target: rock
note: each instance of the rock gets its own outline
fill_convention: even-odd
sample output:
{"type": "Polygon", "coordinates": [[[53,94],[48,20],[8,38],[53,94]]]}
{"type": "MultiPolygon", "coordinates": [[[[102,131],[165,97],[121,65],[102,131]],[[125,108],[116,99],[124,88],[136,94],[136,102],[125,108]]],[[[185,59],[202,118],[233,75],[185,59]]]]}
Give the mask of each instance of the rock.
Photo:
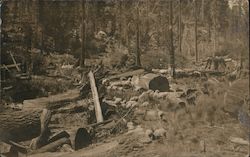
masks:
{"type": "Polygon", "coordinates": [[[127,108],[133,107],[137,105],[137,102],[135,101],[128,101],[126,107],[127,108]]]}
{"type": "Polygon", "coordinates": [[[136,128],[135,127],[133,123],[134,122],[128,122],[127,125],[128,130],[132,130],[136,128]]]}
{"type": "Polygon", "coordinates": [[[149,144],[153,141],[152,140],[151,138],[147,136],[143,136],[143,137],[139,139],[140,142],[144,144],[149,144]]]}
{"type": "Polygon", "coordinates": [[[135,116],[136,115],[143,116],[145,114],[145,110],[143,109],[139,109],[141,108],[137,109],[134,111],[135,116]]]}
{"type": "Polygon", "coordinates": [[[123,87],[117,87],[117,90],[123,91],[123,87]]]}
{"type": "Polygon", "coordinates": [[[153,136],[153,130],[152,129],[148,129],[145,131],[145,135],[148,137],[153,138],[154,134],[153,136]]]}
{"type": "Polygon", "coordinates": [[[131,96],[130,101],[138,101],[139,97],[137,96],[133,96],[135,97],[132,97],[131,96]]]}
{"type": "Polygon", "coordinates": [[[126,103],[121,103],[121,106],[125,108],[126,107],[126,103]]]}
{"type": "Polygon", "coordinates": [[[114,102],[116,105],[121,103],[122,99],[123,98],[118,98],[116,96],[114,102]]]}
{"type": "Polygon", "coordinates": [[[152,121],[159,120],[158,115],[158,111],[154,110],[147,110],[144,117],[144,120],[148,121],[152,121]]]}
{"type": "Polygon", "coordinates": [[[3,142],[0,142],[0,153],[6,153],[10,152],[11,147],[12,146],[3,142]]]}
{"type": "Polygon", "coordinates": [[[142,127],[139,125],[134,128],[136,129],[130,130],[128,132],[128,134],[133,133],[137,134],[138,135],[144,135],[144,131],[142,127]]]}
{"type": "Polygon", "coordinates": [[[105,85],[109,83],[109,80],[107,79],[103,79],[102,82],[103,85],[105,85]]]}
{"type": "Polygon", "coordinates": [[[162,137],[166,137],[166,130],[162,128],[158,129],[156,129],[153,134],[155,135],[153,136],[157,139],[161,138],[162,137]]]}
{"type": "Polygon", "coordinates": [[[146,101],[148,101],[149,97],[149,93],[148,92],[144,92],[138,97],[138,101],[142,103],[146,101]]]}
{"type": "Polygon", "coordinates": [[[164,112],[159,110],[158,112],[158,116],[161,120],[164,115],[164,112]]]}
{"type": "Polygon", "coordinates": [[[147,102],[145,102],[140,106],[145,107],[149,106],[149,102],[145,101],[147,102]]]}

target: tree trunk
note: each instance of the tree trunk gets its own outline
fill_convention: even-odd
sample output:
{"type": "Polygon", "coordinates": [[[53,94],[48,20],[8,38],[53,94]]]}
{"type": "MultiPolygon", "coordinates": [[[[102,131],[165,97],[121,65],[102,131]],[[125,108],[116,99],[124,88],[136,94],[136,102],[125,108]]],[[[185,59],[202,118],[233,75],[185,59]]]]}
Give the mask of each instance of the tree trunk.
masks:
{"type": "Polygon", "coordinates": [[[182,23],[181,25],[182,21],[182,13],[181,0],[179,0],[179,52],[181,55],[182,51],[182,37],[181,39],[182,35],[182,23]]]}
{"type": "Polygon", "coordinates": [[[81,20],[82,27],[82,31],[81,29],[82,36],[81,34],[82,38],[81,48],[80,63],[80,67],[84,67],[85,57],[86,46],[85,48],[86,44],[85,46],[86,33],[86,29],[85,27],[86,23],[85,10],[85,0],[83,0],[82,3],[82,16],[81,18],[82,22],[81,20]]]}
{"type": "Polygon", "coordinates": [[[39,111],[29,110],[25,110],[27,111],[18,111],[5,113],[0,113],[0,140],[5,141],[9,141],[9,140],[17,142],[22,141],[30,140],[40,135],[41,128],[39,127],[41,126],[40,119],[41,110],[39,111]]]}
{"type": "Polygon", "coordinates": [[[140,32],[139,23],[140,25],[139,18],[139,4],[138,4],[137,8],[136,12],[137,10],[137,14],[136,29],[136,66],[141,66],[140,55],[140,32]]]}
{"type": "Polygon", "coordinates": [[[198,54],[198,50],[197,35],[197,0],[195,0],[195,8],[194,6],[195,12],[195,53],[196,61],[197,63],[199,59],[198,54]]]}
{"type": "Polygon", "coordinates": [[[171,71],[170,73],[173,78],[175,77],[175,56],[173,38],[173,2],[174,1],[170,0],[170,6],[169,4],[170,10],[170,65],[171,71]]]}

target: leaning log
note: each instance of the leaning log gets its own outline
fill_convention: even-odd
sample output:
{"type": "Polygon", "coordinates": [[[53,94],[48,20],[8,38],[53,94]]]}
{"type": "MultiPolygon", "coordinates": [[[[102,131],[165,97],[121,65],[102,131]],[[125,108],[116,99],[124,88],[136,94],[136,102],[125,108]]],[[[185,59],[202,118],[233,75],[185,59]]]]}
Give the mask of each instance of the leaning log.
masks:
{"type": "Polygon", "coordinates": [[[89,75],[91,89],[93,97],[93,98],[95,109],[96,118],[97,122],[101,122],[103,121],[103,117],[101,107],[100,105],[98,93],[95,81],[94,75],[91,70],[88,75],[89,75]]]}
{"type": "Polygon", "coordinates": [[[26,111],[21,111],[5,112],[1,112],[0,115],[0,140],[3,141],[12,141],[16,142],[30,140],[40,135],[41,128],[40,127],[41,124],[40,119],[41,111],[28,110],[26,111]]]}
{"type": "Polygon", "coordinates": [[[32,140],[31,145],[30,144],[31,149],[37,149],[47,144],[48,143],[48,139],[50,132],[48,126],[51,119],[51,111],[47,110],[48,109],[43,109],[43,111],[40,118],[41,126],[41,131],[40,135],[36,138],[32,140]]]}
{"type": "Polygon", "coordinates": [[[164,92],[169,91],[170,87],[169,88],[169,83],[167,78],[160,75],[155,74],[151,73],[141,76],[138,75],[134,76],[133,77],[131,82],[133,86],[135,86],[136,89],[141,89],[139,88],[145,89],[149,89],[154,91],[159,90],[157,91],[164,92]]]}

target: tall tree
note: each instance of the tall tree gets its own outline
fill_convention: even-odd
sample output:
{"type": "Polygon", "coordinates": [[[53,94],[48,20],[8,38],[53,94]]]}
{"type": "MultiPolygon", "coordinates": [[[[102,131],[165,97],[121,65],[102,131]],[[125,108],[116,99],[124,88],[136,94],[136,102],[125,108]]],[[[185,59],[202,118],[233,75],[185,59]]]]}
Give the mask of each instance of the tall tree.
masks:
{"type": "Polygon", "coordinates": [[[170,0],[169,8],[170,12],[169,23],[170,21],[170,66],[171,70],[170,68],[171,72],[170,73],[173,78],[175,78],[175,54],[173,36],[173,2],[174,1],[170,0]]]}
{"type": "Polygon", "coordinates": [[[140,29],[139,24],[140,26],[139,10],[139,1],[136,9],[136,17],[137,15],[136,22],[136,66],[141,66],[140,53],[140,29]]]}
{"type": "Polygon", "coordinates": [[[198,54],[198,41],[197,36],[198,38],[197,29],[197,19],[198,21],[197,16],[197,0],[195,0],[194,4],[194,8],[195,20],[195,55],[196,61],[197,63],[199,59],[198,54]]]}
{"type": "Polygon", "coordinates": [[[82,37],[81,48],[80,63],[80,67],[84,67],[85,59],[85,55],[86,47],[85,43],[87,42],[85,42],[86,36],[86,19],[85,14],[86,8],[86,4],[85,0],[82,0],[82,12],[81,23],[82,27],[81,32],[81,39],[82,37]]]}
{"type": "Polygon", "coordinates": [[[182,38],[182,11],[181,0],[179,0],[179,51],[181,55],[182,51],[182,41],[180,40],[182,40],[181,36],[182,38]]]}

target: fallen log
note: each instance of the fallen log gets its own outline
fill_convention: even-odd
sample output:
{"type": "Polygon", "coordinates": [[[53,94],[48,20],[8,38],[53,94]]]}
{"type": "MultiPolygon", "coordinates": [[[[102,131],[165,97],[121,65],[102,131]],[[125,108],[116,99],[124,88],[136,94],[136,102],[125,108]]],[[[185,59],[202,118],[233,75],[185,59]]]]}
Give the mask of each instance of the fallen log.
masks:
{"type": "Polygon", "coordinates": [[[164,92],[169,91],[170,87],[169,88],[169,83],[167,78],[156,74],[151,73],[141,76],[137,76],[139,75],[133,76],[133,77],[131,82],[133,86],[135,86],[136,89],[141,89],[139,88],[145,89],[149,89],[154,91],[159,90],[157,91],[164,92]]]}
{"type": "Polygon", "coordinates": [[[103,121],[103,117],[101,108],[99,100],[99,98],[96,85],[94,75],[91,70],[88,75],[89,75],[91,89],[93,97],[93,98],[95,109],[96,118],[97,122],[101,122],[103,121]]]}
{"type": "Polygon", "coordinates": [[[57,150],[58,148],[59,147],[65,144],[70,144],[70,140],[67,138],[62,138],[58,140],[42,147],[39,149],[33,151],[28,154],[32,154],[41,153],[48,152],[53,152],[57,150]]]}
{"type": "Polygon", "coordinates": [[[24,100],[23,105],[23,110],[36,109],[42,109],[46,108],[50,109],[54,109],[59,107],[62,106],[63,103],[72,101],[77,100],[80,96],[80,91],[78,90],[70,90],[66,92],[61,94],[53,95],[48,97],[44,97],[30,100],[24,100]],[[59,106],[57,105],[55,104],[59,104],[59,106]]]}
{"type": "Polygon", "coordinates": [[[12,141],[17,142],[29,140],[38,136],[39,136],[41,130],[40,126],[41,124],[40,119],[41,111],[38,111],[31,110],[27,111],[21,111],[5,112],[1,112],[0,115],[0,140],[3,141],[12,141]]]}
{"type": "Polygon", "coordinates": [[[80,151],[70,152],[64,152],[48,153],[50,152],[35,154],[34,154],[29,157],[45,157],[43,156],[50,157],[79,157],[77,156],[85,157],[102,156],[106,153],[114,149],[119,146],[119,143],[116,141],[110,141],[112,142],[105,143],[97,146],[91,149],[88,148],[79,150],[80,151]]]}

